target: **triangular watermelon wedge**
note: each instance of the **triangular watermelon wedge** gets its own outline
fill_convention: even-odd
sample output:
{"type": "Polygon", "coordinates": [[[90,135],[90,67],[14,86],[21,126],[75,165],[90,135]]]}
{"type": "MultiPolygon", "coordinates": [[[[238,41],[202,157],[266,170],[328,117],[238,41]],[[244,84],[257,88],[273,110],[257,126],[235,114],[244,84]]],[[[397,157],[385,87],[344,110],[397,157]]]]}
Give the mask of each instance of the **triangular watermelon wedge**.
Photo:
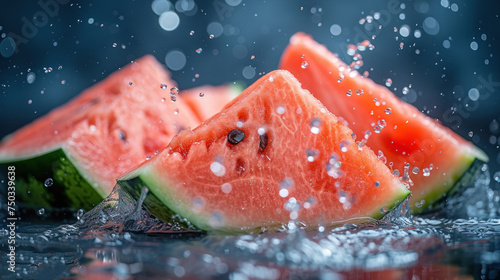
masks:
{"type": "Polygon", "coordinates": [[[230,103],[220,112],[193,130],[186,130],[177,135],[161,153],[118,180],[119,185],[137,197],[146,186],[149,190],[144,204],[153,214],[168,222],[174,212],[200,229],[210,231],[236,232],[257,229],[278,227],[293,219],[308,227],[316,227],[321,224],[327,225],[347,219],[365,217],[378,219],[401,202],[409,195],[409,191],[367,147],[358,147],[351,137],[352,131],[344,125],[307,91],[302,89],[299,83],[289,72],[280,70],[272,72],[261,78],[230,103]]]}
{"type": "Polygon", "coordinates": [[[281,59],[280,67],[293,73],[302,84],[307,89],[327,107],[329,111],[344,119],[349,127],[355,132],[359,140],[369,136],[366,142],[395,173],[400,175],[411,186],[412,196],[410,205],[414,214],[429,208],[449,191],[476,160],[488,161],[487,155],[476,147],[436,121],[430,118],[411,105],[400,100],[388,89],[362,76],[356,71],[348,66],[324,46],[316,42],[309,36],[303,33],[297,33],[292,38],[281,59]]]}
{"type": "Polygon", "coordinates": [[[172,103],[170,91],[176,84],[162,66],[151,56],[145,56],[111,75],[104,80],[83,92],[71,101],[3,139],[0,145],[0,164],[15,167],[17,201],[25,207],[43,207],[47,210],[54,209],[90,209],[108,195],[116,183],[116,178],[164,148],[179,130],[197,126],[199,122],[188,106],[179,99],[172,103]]]}

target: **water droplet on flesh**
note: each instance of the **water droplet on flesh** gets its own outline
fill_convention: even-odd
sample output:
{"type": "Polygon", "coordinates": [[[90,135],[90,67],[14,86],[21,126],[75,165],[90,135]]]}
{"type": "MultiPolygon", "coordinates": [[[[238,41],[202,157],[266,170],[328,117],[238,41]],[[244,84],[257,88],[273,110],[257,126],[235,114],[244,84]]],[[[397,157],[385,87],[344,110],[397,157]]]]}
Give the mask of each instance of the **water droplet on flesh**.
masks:
{"type": "Polygon", "coordinates": [[[430,172],[429,168],[424,168],[423,171],[423,176],[427,177],[430,176],[430,172]]]}
{"type": "Polygon", "coordinates": [[[310,127],[311,133],[315,134],[319,134],[320,130],[321,120],[317,118],[313,118],[310,124],[310,127]]]}
{"type": "Polygon", "coordinates": [[[306,150],[306,153],[307,159],[309,162],[313,162],[317,157],[319,155],[319,151],[316,149],[313,148],[311,149],[306,150]]]}
{"type": "Polygon", "coordinates": [[[348,91],[347,89],[346,95],[348,96],[352,96],[352,91],[350,88],[348,91]]]}
{"type": "Polygon", "coordinates": [[[308,65],[307,61],[303,61],[301,64],[301,68],[305,69],[306,67],[307,69],[308,65]]]}
{"type": "Polygon", "coordinates": [[[161,89],[163,90],[167,89],[167,85],[162,83],[160,86],[161,89]]]}
{"type": "Polygon", "coordinates": [[[224,183],[221,187],[222,192],[226,193],[226,194],[230,193],[232,189],[232,185],[228,183],[224,183]]]}

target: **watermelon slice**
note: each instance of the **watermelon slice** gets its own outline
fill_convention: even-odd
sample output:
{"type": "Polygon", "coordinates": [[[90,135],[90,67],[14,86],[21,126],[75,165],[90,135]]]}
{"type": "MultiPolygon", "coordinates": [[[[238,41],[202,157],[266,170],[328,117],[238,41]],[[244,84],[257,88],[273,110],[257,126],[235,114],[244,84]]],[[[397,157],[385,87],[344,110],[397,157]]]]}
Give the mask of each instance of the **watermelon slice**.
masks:
{"type": "Polygon", "coordinates": [[[0,145],[0,164],[15,166],[16,172],[16,193],[20,202],[25,202],[25,206],[52,208],[90,209],[102,200],[111,190],[116,183],[116,178],[164,148],[175,134],[182,129],[196,126],[199,122],[187,105],[180,100],[172,103],[169,89],[176,86],[162,66],[151,56],[146,56],[118,71],[101,82],[90,88],[71,101],[3,139],[0,145]]]}
{"type": "Polygon", "coordinates": [[[487,155],[479,149],[450,130],[424,114],[414,107],[400,100],[388,88],[376,84],[370,79],[360,76],[355,70],[350,68],[324,46],[316,42],[309,35],[298,33],[291,38],[290,43],[282,56],[280,68],[288,70],[295,75],[300,82],[334,114],[344,119],[346,123],[356,134],[359,140],[368,137],[365,141],[394,172],[398,174],[411,186],[412,196],[410,205],[414,214],[419,212],[434,204],[453,187],[460,178],[471,166],[475,160],[488,161],[487,155]]]}
{"type": "Polygon", "coordinates": [[[177,213],[199,229],[229,232],[248,231],[264,227],[273,228],[294,219],[308,226],[316,226],[359,217],[379,218],[409,195],[409,191],[367,147],[358,147],[351,137],[352,131],[340,122],[317,100],[305,90],[289,72],[281,70],[272,72],[261,78],[231,102],[220,112],[193,130],[187,130],[180,132],[162,152],[118,180],[121,187],[137,197],[146,186],[149,191],[143,204],[154,214],[165,221],[170,221],[172,213],[177,213]]]}
{"type": "Polygon", "coordinates": [[[181,91],[182,99],[196,116],[199,122],[200,123],[206,120],[220,111],[227,103],[240,94],[242,90],[239,84],[232,84],[234,85],[226,84],[228,85],[214,86],[207,85],[181,91]]]}

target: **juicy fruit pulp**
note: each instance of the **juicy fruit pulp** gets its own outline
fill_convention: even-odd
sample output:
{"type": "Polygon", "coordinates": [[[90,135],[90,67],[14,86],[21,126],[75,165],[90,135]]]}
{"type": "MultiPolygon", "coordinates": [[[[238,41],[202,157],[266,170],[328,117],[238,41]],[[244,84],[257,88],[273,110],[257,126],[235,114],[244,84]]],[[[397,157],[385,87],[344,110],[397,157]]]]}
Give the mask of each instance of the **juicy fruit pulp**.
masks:
{"type": "Polygon", "coordinates": [[[309,36],[298,32],[291,38],[290,43],[282,56],[280,68],[288,70],[317,98],[334,114],[344,119],[346,123],[356,134],[359,139],[363,139],[395,173],[400,175],[411,187],[412,194],[411,205],[413,212],[417,213],[430,206],[450,190],[476,159],[487,161],[487,156],[480,150],[451,131],[425,115],[412,106],[401,101],[387,88],[376,84],[371,80],[361,76],[323,46],[316,42],[309,36]]]}
{"type": "Polygon", "coordinates": [[[0,145],[0,163],[16,166],[16,184],[18,196],[26,203],[34,207],[73,208],[89,209],[109,193],[116,183],[116,178],[164,148],[171,139],[179,130],[192,126],[196,126],[199,122],[187,106],[180,99],[172,103],[168,89],[176,86],[162,66],[151,56],[146,56],[116,72],[101,82],[88,89],[71,101],[5,138],[0,145]],[[43,185],[48,179],[52,183],[43,185]]]}
{"type": "Polygon", "coordinates": [[[301,88],[296,79],[288,71],[274,71],[261,78],[230,103],[220,112],[192,131],[183,131],[158,155],[118,180],[121,186],[137,195],[146,185],[150,190],[143,204],[159,217],[167,221],[172,212],[180,215],[200,229],[222,231],[248,231],[256,228],[281,226],[293,218],[307,226],[329,225],[334,222],[352,218],[365,217],[379,218],[409,195],[409,191],[367,147],[358,147],[351,137],[352,131],[344,125],[310,94],[301,88]]]}

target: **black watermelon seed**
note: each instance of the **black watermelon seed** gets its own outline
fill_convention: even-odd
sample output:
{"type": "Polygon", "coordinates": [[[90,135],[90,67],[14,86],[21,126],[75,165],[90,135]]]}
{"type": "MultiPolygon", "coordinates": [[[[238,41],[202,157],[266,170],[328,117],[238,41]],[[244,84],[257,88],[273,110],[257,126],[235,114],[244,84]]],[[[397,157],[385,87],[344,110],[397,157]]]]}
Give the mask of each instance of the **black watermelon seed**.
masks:
{"type": "Polygon", "coordinates": [[[119,136],[122,141],[126,141],[126,136],[125,132],[121,131],[119,132],[119,136]]]}
{"type": "Polygon", "coordinates": [[[234,129],[229,132],[227,136],[228,142],[234,145],[238,144],[239,143],[244,139],[245,135],[246,134],[242,131],[238,129],[234,129]]]}
{"type": "Polygon", "coordinates": [[[265,149],[267,147],[268,141],[268,137],[267,133],[263,133],[265,134],[260,135],[260,143],[259,145],[261,149],[265,149]]]}

